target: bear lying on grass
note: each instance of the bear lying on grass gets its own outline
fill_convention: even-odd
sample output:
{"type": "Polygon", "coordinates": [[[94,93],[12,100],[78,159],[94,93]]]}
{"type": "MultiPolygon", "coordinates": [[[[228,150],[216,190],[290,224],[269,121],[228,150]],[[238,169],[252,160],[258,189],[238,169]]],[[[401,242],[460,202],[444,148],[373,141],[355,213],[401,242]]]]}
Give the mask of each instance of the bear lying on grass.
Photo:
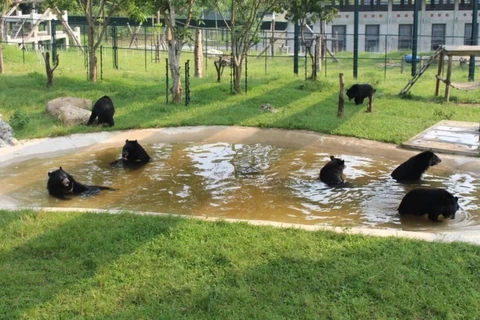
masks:
{"type": "Polygon", "coordinates": [[[441,163],[441,159],[431,151],[424,151],[412,157],[397,167],[391,174],[392,178],[398,181],[415,181],[420,180],[423,174],[429,167],[434,166],[441,163]]]}
{"type": "Polygon", "coordinates": [[[365,98],[369,98],[369,103],[370,105],[373,98],[373,94],[377,91],[369,84],[353,84],[346,92],[347,97],[348,96],[349,100],[354,99],[356,105],[364,104],[363,103],[363,102],[365,98]]]}
{"type": "Polygon", "coordinates": [[[64,196],[67,194],[77,195],[82,194],[97,194],[101,190],[108,190],[115,191],[116,189],[104,186],[94,186],[84,185],[76,181],[73,176],[68,173],[61,167],[58,169],[47,173],[49,178],[47,183],[47,187],[49,194],[57,198],[64,200],[69,200],[64,196]]]}
{"type": "Polygon", "coordinates": [[[456,211],[459,209],[458,201],[458,197],[454,197],[451,193],[444,189],[438,188],[429,189],[425,188],[419,188],[409,191],[403,198],[398,209],[400,215],[404,215],[411,214],[417,216],[421,216],[427,214],[429,219],[432,221],[437,221],[439,216],[442,215],[446,218],[454,219],[456,211]]]}
{"type": "Polygon", "coordinates": [[[128,167],[137,167],[142,165],[150,161],[150,157],[142,146],[138,142],[137,140],[129,140],[127,139],[122,149],[122,158],[114,161],[109,164],[115,166],[122,165],[128,167]]]}
{"type": "Polygon", "coordinates": [[[334,186],[342,184],[344,182],[343,175],[343,171],[345,167],[344,161],[343,159],[335,158],[334,156],[330,156],[330,161],[320,170],[319,179],[323,182],[330,186],[334,186]]]}
{"type": "Polygon", "coordinates": [[[98,100],[93,106],[91,115],[88,121],[87,125],[92,125],[98,116],[98,125],[108,124],[110,127],[114,125],[114,121],[113,117],[115,112],[115,108],[114,107],[113,102],[109,96],[104,96],[98,100]]]}

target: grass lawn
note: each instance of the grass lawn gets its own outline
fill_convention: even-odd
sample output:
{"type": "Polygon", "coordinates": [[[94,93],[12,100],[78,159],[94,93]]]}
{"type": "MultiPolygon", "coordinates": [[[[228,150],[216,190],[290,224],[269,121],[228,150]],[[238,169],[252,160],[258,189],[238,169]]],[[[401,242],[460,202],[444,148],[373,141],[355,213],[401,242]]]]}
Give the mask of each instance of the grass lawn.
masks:
{"type": "Polygon", "coordinates": [[[477,319],[480,315],[480,247],[459,243],[447,244],[390,238],[366,237],[333,233],[251,226],[243,223],[207,222],[190,219],[123,214],[65,213],[20,211],[0,211],[0,314],[3,319],[73,319],[77,318],[114,319],[477,319]]]}
{"type": "MultiPolygon", "coordinates": [[[[169,217],[141,216],[127,213],[116,215],[70,212],[0,211],[0,319],[473,319],[480,318],[480,247],[461,243],[435,243],[395,238],[366,237],[354,235],[252,226],[242,223],[210,222],[169,217]]],[[[212,60],[208,60],[208,68],[203,78],[191,78],[191,102],[189,106],[165,103],[165,63],[152,63],[149,55],[142,51],[120,51],[119,70],[112,69],[111,52],[105,49],[101,60],[103,81],[87,82],[83,55],[74,50],[60,52],[60,64],[55,73],[55,86],[47,89],[44,67],[37,53],[4,46],[6,73],[0,76],[0,114],[14,126],[17,139],[44,137],[105,130],[194,125],[236,125],[309,130],[394,143],[400,143],[442,119],[480,121],[480,91],[453,91],[450,104],[434,96],[436,66],[432,66],[415,85],[406,98],[397,95],[411,78],[408,70],[402,74],[399,68],[385,70],[377,65],[384,61],[384,55],[362,54],[358,80],[353,80],[351,58],[339,56],[339,63],[326,62],[317,82],[305,81],[302,68],[299,76],[292,75],[292,57],[269,59],[249,57],[248,72],[248,94],[230,94],[229,70],[225,70],[222,82],[217,84],[212,60]],[[95,100],[108,94],[116,105],[115,128],[101,128],[81,126],[67,127],[45,113],[45,105],[50,100],[65,95],[95,100]],[[344,73],[347,85],[368,82],[376,88],[374,113],[365,113],[366,107],[346,102],[344,118],[337,118],[338,75],[344,73]],[[278,113],[264,113],[259,107],[267,102],[277,109],[278,113]]],[[[468,70],[455,66],[452,80],[466,82],[468,70]]],[[[182,58],[194,61],[188,52],[182,58]]]]}

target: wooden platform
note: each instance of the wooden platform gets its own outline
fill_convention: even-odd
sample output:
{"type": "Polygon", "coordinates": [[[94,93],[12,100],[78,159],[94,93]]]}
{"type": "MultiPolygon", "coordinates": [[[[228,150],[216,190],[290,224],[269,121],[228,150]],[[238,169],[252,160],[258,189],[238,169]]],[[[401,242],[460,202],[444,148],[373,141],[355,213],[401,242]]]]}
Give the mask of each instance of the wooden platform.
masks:
{"type": "Polygon", "coordinates": [[[479,157],[480,155],[480,128],[478,122],[470,122],[443,120],[429,128],[402,144],[403,147],[419,150],[430,150],[434,152],[452,154],[459,154],[468,156],[479,157]]]}

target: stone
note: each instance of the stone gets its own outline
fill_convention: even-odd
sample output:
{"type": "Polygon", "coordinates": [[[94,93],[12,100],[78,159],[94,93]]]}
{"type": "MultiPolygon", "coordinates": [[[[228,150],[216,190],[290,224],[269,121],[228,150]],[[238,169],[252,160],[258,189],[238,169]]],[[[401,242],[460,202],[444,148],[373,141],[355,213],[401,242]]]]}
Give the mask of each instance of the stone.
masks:
{"type": "Polygon", "coordinates": [[[55,99],[48,102],[46,106],[46,112],[51,115],[61,120],[64,125],[71,126],[69,125],[87,124],[89,118],[91,113],[92,105],[92,101],[88,99],[77,98],[73,97],[61,97],[55,99]]]}
{"type": "Polygon", "coordinates": [[[13,130],[11,126],[5,121],[3,119],[1,113],[0,116],[0,147],[12,146],[16,144],[17,140],[13,137],[13,130]]]}

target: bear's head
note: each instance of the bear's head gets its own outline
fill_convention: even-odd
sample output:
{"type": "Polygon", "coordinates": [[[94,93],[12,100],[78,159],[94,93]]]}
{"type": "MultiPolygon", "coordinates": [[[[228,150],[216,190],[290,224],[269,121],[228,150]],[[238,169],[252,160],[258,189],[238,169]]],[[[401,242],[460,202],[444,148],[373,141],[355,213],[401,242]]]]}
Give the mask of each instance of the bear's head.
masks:
{"type": "Polygon", "coordinates": [[[434,166],[440,163],[441,163],[441,159],[435,154],[431,151],[427,151],[428,155],[429,153],[430,161],[430,166],[434,166]]]}
{"type": "Polygon", "coordinates": [[[332,165],[341,170],[345,169],[345,163],[344,159],[337,158],[333,156],[330,156],[331,161],[330,162],[332,165]]]}
{"type": "Polygon", "coordinates": [[[133,161],[137,160],[139,156],[138,154],[138,150],[142,149],[137,140],[129,140],[127,139],[124,146],[123,145],[122,154],[122,159],[125,160],[129,161],[133,161]]]}
{"type": "Polygon", "coordinates": [[[348,95],[349,101],[357,96],[358,90],[358,85],[354,85],[347,89],[346,93],[347,97],[348,95]]]}
{"type": "Polygon", "coordinates": [[[456,212],[460,207],[458,204],[458,197],[454,196],[449,193],[442,198],[443,210],[442,215],[446,218],[450,217],[450,219],[455,219],[455,216],[456,212]]]}
{"type": "Polygon", "coordinates": [[[59,167],[59,169],[52,171],[48,172],[49,179],[47,184],[47,188],[52,191],[54,190],[56,191],[60,191],[64,193],[68,193],[73,191],[73,187],[74,181],[72,177],[65,171],[64,171],[62,167],[59,167]]]}

